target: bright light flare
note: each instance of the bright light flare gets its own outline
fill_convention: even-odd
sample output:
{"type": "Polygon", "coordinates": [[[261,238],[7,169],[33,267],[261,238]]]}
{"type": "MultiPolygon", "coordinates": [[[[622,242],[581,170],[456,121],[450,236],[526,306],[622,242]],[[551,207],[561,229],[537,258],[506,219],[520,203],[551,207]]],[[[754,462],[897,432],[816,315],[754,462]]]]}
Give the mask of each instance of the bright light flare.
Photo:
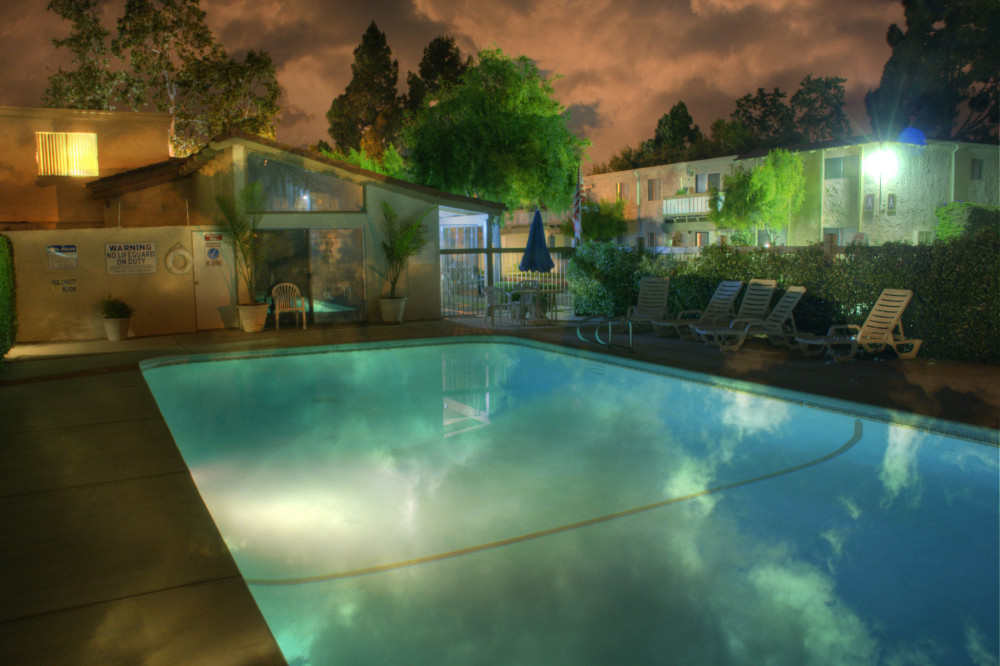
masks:
{"type": "Polygon", "coordinates": [[[864,157],[864,168],[867,173],[874,176],[878,176],[883,179],[890,179],[895,177],[898,171],[898,160],[894,151],[890,149],[881,149],[864,157]]]}

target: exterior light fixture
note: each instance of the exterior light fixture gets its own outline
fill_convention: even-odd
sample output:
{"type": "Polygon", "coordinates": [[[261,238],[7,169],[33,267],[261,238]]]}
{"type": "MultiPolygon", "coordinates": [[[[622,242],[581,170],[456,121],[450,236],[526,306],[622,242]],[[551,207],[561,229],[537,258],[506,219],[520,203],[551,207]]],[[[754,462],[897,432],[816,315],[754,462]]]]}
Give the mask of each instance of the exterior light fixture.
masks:
{"type": "Polygon", "coordinates": [[[875,152],[865,156],[864,163],[865,172],[882,180],[894,178],[898,171],[898,159],[893,149],[883,148],[875,152]]]}

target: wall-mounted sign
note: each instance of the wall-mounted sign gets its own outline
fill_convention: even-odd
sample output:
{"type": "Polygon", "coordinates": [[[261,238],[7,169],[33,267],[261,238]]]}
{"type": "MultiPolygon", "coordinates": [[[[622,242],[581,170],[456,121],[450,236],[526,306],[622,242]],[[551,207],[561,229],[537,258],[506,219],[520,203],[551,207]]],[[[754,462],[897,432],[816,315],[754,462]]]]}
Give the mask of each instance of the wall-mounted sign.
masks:
{"type": "Polygon", "coordinates": [[[48,270],[75,270],[78,266],[78,259],[77,246],[75,245],[49,245],[46,250],[48,270]]]}
{"type": "Polygon", "coordinates": [[[896,209],[896,193],[888,193],[886,201],[887,201],[887,212],[891,213],[895,213],[896,209]]]}
{"type": "Polygon", "coordinates": [[[51,292],[55,294],[76,294],[78,289],[77,280],[76,278],[63,278],[61,279],[51,279],[50,284],[51,292]]]}
{"type": "Polygon", "coordinates": [[[223,266],[222,251],[223,235],[218,233],[204,233],[205,251],[205,266],[223,266]]]}
{"type": "Polygon", "coordinates": [[[875,207],[875,199],[874,194],[864,194],[864,212],[873,212],[875,207]]]}
{"type": "Polygon", "coordinates": [[[128,243],[109,243],[105,245],[105,252],[107,272],[110,275],[156,273],[156,251],[154,242],[130,242],[128,243]]]}

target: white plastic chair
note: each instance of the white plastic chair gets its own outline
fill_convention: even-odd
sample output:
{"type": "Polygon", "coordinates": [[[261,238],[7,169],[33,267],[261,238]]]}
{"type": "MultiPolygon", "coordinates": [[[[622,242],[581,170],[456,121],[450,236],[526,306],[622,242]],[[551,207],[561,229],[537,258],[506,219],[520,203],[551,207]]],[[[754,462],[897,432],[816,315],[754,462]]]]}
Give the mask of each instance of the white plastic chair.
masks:
{"type": "Polygon", "coordinates": [[[500,287],[492,286],[484,287],[484,293],[487,299],[487,305],[485,314],[485,318],[490,320],[490,325],[495,324],[495,316],[498,314],[505,314],[510,318],[512,322],[515,317],[513,305],[511,299],[511,295],[500,287]]]}
{"type": "Polygon", "coordinates": [[[280,283],[272,289],[272,300],[274,307],[276,330],[280,330],[280,314],[283,312],[291,312],[295,313],[297,325],[299,313],[301,314],[303,331],[306,327],[306,304],[300,293],[298,287],[291,283],[280,283]]]}

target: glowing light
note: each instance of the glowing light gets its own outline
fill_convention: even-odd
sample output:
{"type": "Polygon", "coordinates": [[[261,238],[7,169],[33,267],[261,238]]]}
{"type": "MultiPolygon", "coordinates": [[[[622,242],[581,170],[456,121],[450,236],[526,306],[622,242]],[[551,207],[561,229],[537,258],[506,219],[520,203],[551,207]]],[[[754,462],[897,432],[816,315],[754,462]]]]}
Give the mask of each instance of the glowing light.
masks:
{"type": "Polygon", "coordinates": [[[896,176],[898,169],[898,161],[895,152],[890,149],[881,149],[864,157],[864,165],[865,171],[870,174],[885,179],[890,179],[896,176]]]}

